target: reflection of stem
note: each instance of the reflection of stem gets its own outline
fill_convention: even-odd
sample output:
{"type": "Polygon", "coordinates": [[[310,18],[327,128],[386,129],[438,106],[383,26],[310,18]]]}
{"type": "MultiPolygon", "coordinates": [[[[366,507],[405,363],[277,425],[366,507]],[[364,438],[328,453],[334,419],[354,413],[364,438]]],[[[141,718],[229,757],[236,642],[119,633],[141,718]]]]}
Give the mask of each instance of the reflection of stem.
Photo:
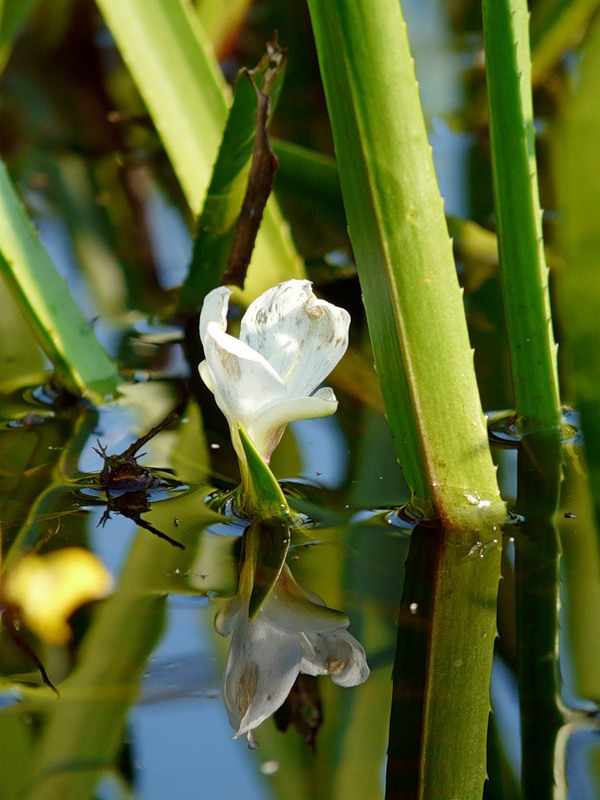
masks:
{"type": "Polygon", "coordinates": [[[496,628],[496,608],[500,563],[499,533],[495,530],[444,529],[421,527],[413,531],[406,568],[406,577],[400,611],[395,663],[386,796],[387,800],[418,798],[425,800],[471,799],[481,796],[486,773],[486,744],[489,710],[489,685],[496,628]]]}
{"type": "MultiPolygon", "coordinates": [[[[167,595],[154,589],[160,576],[188,569],[194,557],[194,548],[189,546],[185,553],[173,548],[166,548],[163,542],[140,533],[135,540],[122,573],[116,593],[99,606],[80,650],[76,669],[61,686],[61,699],[43,707],[43,728],[30,771],[30,781],[26,794],[28,800],[80,800],[91,796],[101,776],[116,764],[129,709],[138,697],[140,680],[148,658],[162,631],[167,595]]],[[[164,510],[164,521],[172,518],[174,503],[164,510]]],[[[184,506],[176,509],[182,517],[187,515],[184,506]]]]}
{"type": "Polygon", "coordinates": [[[558,658],[559,588],[559,551],[557,534],[552,518],[558,503],[561,475],[560,430],[530,435],[524,437],[519,448],[517,512],[525,518],[515,538],[516,621],[517,627],[517,663],[521,718],[522,750],[522,800],[549,800],[554,797],[554,765],[556,738],[563,721],[558,706],[560,683],[558,658]]]}
{"type": "Polygon", "coordinates": [[[58,691],[50,679],[43,664],[38,657],[19,632],[19,627],[20,621],[18,613],[15,609],[7,608],[2,615],[2,624],[20,650],[22,651],[38,670],[44,684],[50,688],[58,696],[60,696],[58,691]]]}

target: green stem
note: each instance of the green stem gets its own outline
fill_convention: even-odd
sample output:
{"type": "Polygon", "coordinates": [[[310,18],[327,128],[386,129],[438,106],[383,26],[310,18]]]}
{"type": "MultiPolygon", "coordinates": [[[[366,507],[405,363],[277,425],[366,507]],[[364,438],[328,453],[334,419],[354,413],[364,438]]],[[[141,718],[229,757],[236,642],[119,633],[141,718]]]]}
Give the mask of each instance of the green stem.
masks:
{"type": "Polygon", "coordinates": [[[379,0],[376,4],[351,0],[308,0],[334,137],[342,189],[375,357],[375,361],[398,454],[417,507],[428,515],[434,510],[444,521],[457,525],[481,524],[486,515],[495,520],[503,514],[479,399],[461,295],[427,136],[401,6],[396,0],[379,0]]]}
{"type": "MultiPolygon", "coordinates": [[[[164,145],[192,212],[197,216],[201,211],[227,115],[227,88],[211,46],[203,31],[195,10],[182,0],[97,0],[98,5],[132,74],[164,145]]],[[[303,277],[303,268],[275,201],[272,197],[266,209],[249,273],[245,296],[250,300],[277,282],[290,278],[303,277]]]]}
{"type": "Polygon", "coordinates": [[[564,215],[562,230],[562,243],[568,269],[563,270],[559,286],[566,342],[573,365],[576,400],[585,436],[585,457],[595,508],[597,528],[600,519],[600,328],[598,324],[598,310],[600,306],[599,258],[600,248],[600,228],[598,224],[600,205],[600,183],[591,165],[597,161],[600,126],[600,105],[597,101],[598,83],[600,79],[600,18],[596,18],[585,42],[576,87],[567,111],[560,148],[557,152],[559,172],[557,179],[564,215]]]}
{"type": "Polygon", "coordinates": [[[486,776],[486,743],[489,712],[489,685],[496,628],[496,608],[501,549],[498,530],[490,528],[476,536],[470,529],[422,528],[413,531],[406,569],[406,576],[400,612],[397,646],[393,677],[393,697],[389,744],[386,800],[474,800],[481,797],[486,776]]]}
{"type": "Polygon", "coordinates": [[[552,428],[560,425],[560,405],[556,364],[556,347],[553,336],[548,285],[548,271],[545,261],[537,180],[530,73],[531,69],[528,33],[528,12],[526,0],[483,0],[483,10],[495,208],[502,284],[516,408],[524,430],[552,428]]]}
{"type": "Polygon", "coordinates": [[[550,72],[563,57],[565,53],[580,37],[590,19],[598,9],[599,0],[545,0],[535,4],[531,30],[532,66],[532,84],[537,87],[548,77],[550,72]]]}
{"type": "Polygon", "coordinates": [[[561,687],[558,650],[560,590],[560,557],[557,532],[552,520],[558,503],[561,480],[561,447],[559,430],[524,436],[519,448],[517,512],[524,517],[515,538],[516,616],[517,638],[517,667],[521,716],[522,758],[522,800],[551,800],[555,799],[554,774],[556,739],[563,720],[558,705],[561,687]]]}

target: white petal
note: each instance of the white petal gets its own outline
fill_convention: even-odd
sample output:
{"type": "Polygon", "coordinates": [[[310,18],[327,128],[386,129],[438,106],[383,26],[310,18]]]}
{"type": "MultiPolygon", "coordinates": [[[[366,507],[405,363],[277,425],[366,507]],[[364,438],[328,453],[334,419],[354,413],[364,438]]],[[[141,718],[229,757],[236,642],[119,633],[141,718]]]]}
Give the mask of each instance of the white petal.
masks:
{"type": "Polygon", "coordinates": [[[329,416],[336,412],[338,405],[334,392],[329,387],[323,387],[312,396],[306,397],[293,397],[275,401],[266,407],[247,427],[248,434],[267,463],[279,442],[287,424],[292,421],[303,419],[311,419],[329,416]]]}
{"type": "Polygon", "coordinates": [[[240,339],[266,358],[288,387],[289,393],[293,396],[310,395],[337,364],[347,349],[350,318],[345,310],[315,298],[309,281],[290,280],[270,289],[254,301],[248,308],[241,322],[240,339]]]}
{"type": "Polygon", "coordinates": [[[206,359],[202,364],[202,378],[208,369],[217,403],[232,425],[240,421],[248,431],[251,422],[264,406],[272,404],[285,396],[286,388],[276,373],[264,358],[244,343],[224,332],[213,321],[207,324],[204,344],[206,359]]]}
{"type": "Polygon", "coordinates": [[[349,626],[349,618],[340,611],[327,607],[319,596],[305,590],[297,584],[288,566],[285,564],[273,590],[266,600],[257,618],[262,614],[269,618],[272,625],[283,630],[299,633],[303,632],[311,634],[334,631],[349,626]]]}
{"type": "Polygon", "coordinates": [[[222,331],[227,331],[227,314],[229,301],[232,291],[225,287],[217,287],[208,294],[204,300],[200,316],[199,325],[200,338],[204,346],[208,324],[212,322],[216,323],[222,331]]]}
{"type": "Polygon", "coordinates": [[[271,626],[266,618],[258,616],[251,623],[241,614],[234,629],[224,679],[224,696],[230,723],[236,731],[235,738],[248,733],[276,711],[286,699],[298,675],[302,656],[302,649],[297,635],[281,631],[271,626]]]}
{"type": "Polygon", "coordinates": [[[303,673],[313,675],[328,674],[335,683],[345,687],[354,686],[364,682],[368,678],[370,671],[367,664],[365,651],[357,640],[345,630],[341,629],[333,632],[307,634],[303,640],[305,653],[300,668],[303,673]]]}
{"type": "Polygon", "coordinates": [[[223,603],[217,612],[214,621],[215,630],[223,637],[230,635],[234,628],[240,612],[240,601],[239,595],[223,603]]]}
{"type": "Polygon", "coordinates": [[[215,392],[215,387],[214,383],[210,369],[206,360],[204,360],[199,364],[198,369],[201,378],[209,390],[214,394],[215,392]]]}

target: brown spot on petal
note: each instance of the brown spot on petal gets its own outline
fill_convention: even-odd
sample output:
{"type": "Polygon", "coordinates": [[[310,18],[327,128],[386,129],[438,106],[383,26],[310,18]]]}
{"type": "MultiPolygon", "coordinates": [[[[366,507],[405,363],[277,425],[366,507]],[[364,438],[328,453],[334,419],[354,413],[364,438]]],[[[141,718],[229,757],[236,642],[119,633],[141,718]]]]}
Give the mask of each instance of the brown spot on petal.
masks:
{"type": "Polygon", "coordinates": [[[325,313],[322,307],[318,305],[312,305],[306,304],[305,308],[307,316],[316,319],[321,318],[325,313]]]}
{"type": "Polygon", "coordinates": [[[217,355],[225,370],[233,380],[240,379],[241,371],[240,366],[236,356],[225,349],[217,346],[216,351],[217,355]]]}
{"type": "Polygon", "coordinates": [[[258,681],[258,665],[252,661],[247,663],[236,688],[235,701],[237,707],[242,715],[245,714],[255,694],[258,681]]]}
{"type": "Polygon", "coordinates": [[[338,673],[344,668],[344,662],[338,659],[328,657],[325,662],[325,666],[330,676],[336,675],[338,673]]]}

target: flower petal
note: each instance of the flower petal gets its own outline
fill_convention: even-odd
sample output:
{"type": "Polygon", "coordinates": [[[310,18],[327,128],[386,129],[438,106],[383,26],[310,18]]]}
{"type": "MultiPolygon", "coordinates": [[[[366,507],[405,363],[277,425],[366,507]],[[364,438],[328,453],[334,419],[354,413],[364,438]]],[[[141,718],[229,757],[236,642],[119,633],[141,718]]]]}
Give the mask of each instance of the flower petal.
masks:
{"type": "Polygon", "coordinates": [[[224,677],[224,698],[230,723],[236,731],[234,738],[247,734],[259,725],[279,708],[287,697],[299,672],[302,658],[302,648],[297,634],[284,632],[272,626],[266,618],[259,616],[250,622],[241,614],[234,630],[224,677]]]}
{"type": "Polygon", "coordinates": [[[287,424],[292,421],[303,419],[311,419],[329,416],[335,413],[339,404],[332,389],[325,387],[308,397],[291,397],[273,402],[265,408],[248,426],[248,434],[263,457],[268,462],[274,450],[278,445],[287,424]]]}
{"type": "Polygon", "coordinates": [[[305,590],[295,581],[288,566],[284,565],[274,589],[266,600],[258,616],[264,615],[269,618],[272,625],[280,629],[298,633],[303,632],[313,634],[324,632],[336,631],[349,625],[349,619],[344,613],[326,606],[318,595],[305,590]]]}
{"type": "Polygon", "coordinates": [[[218,610],[214,620],[214,627],[217,632],[224,637],[228,636],[232,633],[241,610],[239,596],[225,601],[218,610]]]}
{"type": "Polygon", "coordinates": [[[224,332],[216,322],[209,322],[206,328],[204,343],[206,359],[201,365],[200,375],[214,392],[217,404],[232,425],[236,427],[239,420],[246,429],[262,408],[271,404],[285,396],[286,388],[275,371],[263,357],[244,343],[224,332]]]}
{"type": "Polygon", "coordinates": [[[216,323],[223,332],[227,330],[227,314],[230,297],[232,293],[230,289],[220,286],[208,293],[204,300],[200,316],[199,325],[200,338],[204,346],[208,325],[212,322],[216,323]]]}
{"type": "Polygon", "coordinates": [[[290,395],[298,397],[311,394],[337,364],[347,349],[350,318],[345,310],[316,298],[312,291],[310,282],[303,280],[289,280],[265,292],[249,306],[241,322],[240,339],[265,357],[286,384],[290,395]]]}
{"type": "Polygon", "coordinates": [[[345,630],[341,629],[336,631],[330,632],[308,634],[304,637],[303,642],[305,651],[300,668],[301,672],[312,675],[328,674],[336,684],[346,687],[354,686],[362,683],[368,678],[370,671],[367,664],[365,651],[357,640],[345,630]]]}
{"type": "Polygon", "coordinates": [[[200,376],[202,380],[210,391],[215,394],[216,389],[208,363],[205,359],[199,364],[198,369],[200,376]]]}

